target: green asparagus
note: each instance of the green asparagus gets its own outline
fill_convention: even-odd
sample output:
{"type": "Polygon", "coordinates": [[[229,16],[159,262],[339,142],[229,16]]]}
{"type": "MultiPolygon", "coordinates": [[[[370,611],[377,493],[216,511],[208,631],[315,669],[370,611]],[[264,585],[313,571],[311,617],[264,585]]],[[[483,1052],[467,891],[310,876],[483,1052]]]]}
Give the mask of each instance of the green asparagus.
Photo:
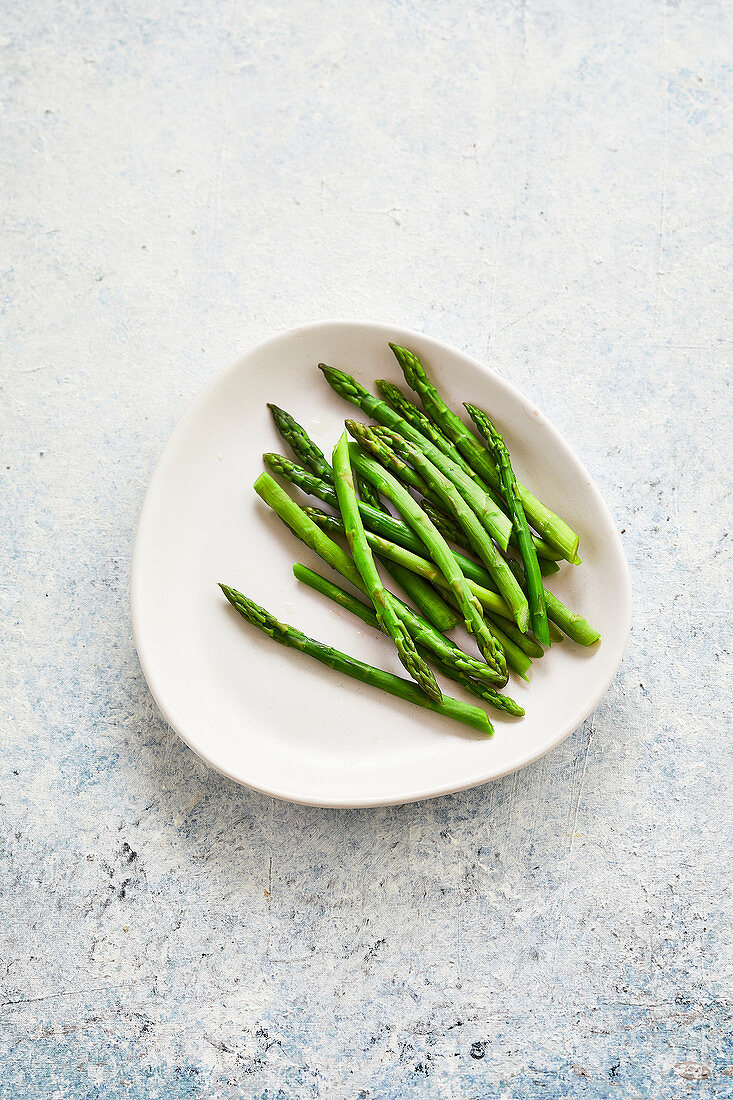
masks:
{"type": "Polygon", "coordinates": [[[448,583],[463,616],[466,627],[474,636],[479,648],[488,664],[494,664],[500,672],[506,674],[506,663],[501,648],[496,642],[485,622],[480,604],[470,589],[447,543],[408,491],[373,459],[361,452],[357,445],[351,444],[349,450],[354,468],[372,483],[383,496],[393,504],[423,542],[430,555],[448,583]]]}
{"type": "MultiPolygon", "coordinates": [[[[428,499],[422,499],[420,504],[444,536],[446,540],[466,550],[472,550],[471,545],[464,532],[454,520],[439,509],[428,499]]],[[[541,575],[546,576],[553,575],[559,571],[559,567],[556,561],[543,558],[538,553],[538,558],[541,575]]],[[[533,539],[533,544],[537,550],[537,545],[541,540],[533,539]]],[[[511,541],[515,540],[513,535],[511,541]]]]}
{"type": "MultiPolygon", "coordinates": [[[[305,492],[317,497],[337,509],[339,505],[335,488],[280,454],[263,454],[264,462],[275,472],[287,478],[305,492]]],[[[456,617],[443,599],[426,583],[414,573],[415,580],[411,585],[411,591],[405,590],[428,620],[439,630],[450,630],[456,626],[456,617]]],[[[420,553],[424,550],[423,544],[401,520],[379,511],[359,499],[359,509],[365,524],[389,537],[394,541],[403,544],[420,553]]],[[[307,515],[312,509],[317,514],[317,509],[305,508],[307,515]]]]}
{"type": "Polygon", "coordinates": [[[440,632],[445,633],[453,629],[457,624],[460,617],[446,602],[430,584],[419,575],[399,564],[388,559],[380,559],[393,580],[400,586],[426,619],[440,632]]]}
{"type": "MultiPolygon", "coordinates": [[[[281,436],[290,446],[296,456],[301,459],[314,475],[331,484],[333,480],[333,471],[324,454],[302,426],[287,412],[276,405],[268,403],[275,424],[281,436]]],[[[358,489],[362,499],[379,510],[384,510],[378,495],[368,482],[358,482],[358,489]]]]}
{"type": "Polygon", "coordinates": [[[447,697],[438,702],[424,694],[416,684],[360,661],[336,649],[309,637],[295,628],[279,621],[267,611],[233,588],[220,583],[220,588],[229,602],[245,620],[281,644],[299,650],[333,670],[417,705],[444,715],[478,730],[486,735],[491,735],[494,731],[488,716],[481,708],[447,697]]]}
{"type": "MultiPolygon", "coordinates": [[[[366,594],[362,579],[351,559],[340,546],[331,539],[288,495],[268,473],[262,473],[253,484],[256,492],[276,513],[298,538],[313,550],[360,591],[366,594]]],[[[437,630],[426,620],[393,595],[402,618],[416,642],[424,645],[453,667],[477,679],[502,686],[507,680],[506,673],[483,661],[464,653],[437,630]]]]}
{"type": "MultiPolygon", "coordinates": [[[[397,545],[384,540],[384,544],[394,550],[390,556],[379,553],[383,541],[371,531],[367,530],[366,535],[369,545],[381,560],[390,574],[405,591],[426,619],[438,630],[444,633],[454,628],[460,618],[447,603],[419,573],[405,566],[401,558],[409,553],[397,545]]],[[[306,508],[305,512],[321,529],[337,534],[345,535],[345,529],[342,521],[339,517],[330,515],[318,509],[306,508]]],[[[436,568],[430,563],[426,563],[432,573],[436,568]]],[[[418,547],[423,550],[422,543],[418,547]]]]}
{"type": "Polygon", "coordinates": [[[517,537],[525,571],[530,612],[533,631],[540,644],[549,645],[550,641],[541,572],[522,504],[517,491],[517,485],[509,454],[503,439],[485,412],[466,402],[465,407],[488,446],[496,465],[504,498],[509,508],[517,537]]]}
{"type": "Polygon", "coordinates": [[[345,424],[349,432],[364,451],[372,456],[396,477],[402,484],[414,489],[424,495],[430,491],[424,481],[414,469],[401,459],[399,455],[379,436],[367,425],[347,418],[345,424]]]}
{"type": "MultiPolygon", "coordinates": [[[[473,469],[496,491],[500,491],[500,480],[494,463],[487,451],[455,413],[450,410],[429,378],[416,354],[396,344],[390,344],[408,384],[420,397],[426,412],[444,434],[452,440],[473,469]]],[[[559,550],[568,561],[575,563],[578,547],[578,537],[567,524],[544,505],[525,487],[517,481],[517,490],[528,518],[532,525],[545,539],[559,550]]]]}
{"type": "Polygon", "coordinates": [[[441,502],[453,515],[465,532],[475,552],[481,559],[509,608],[519,628],[523,633],[528,630],[530,620],[528,602],[506,561],[499,553],[474,513],[452,483],[438,470],[421,450],[393,432],[392,441],[399,454],[412,464],[432,491],[440,498],[441,502]]]}
{"type": "Polygon", "coordinates": [[[436,426],[423,411],[410,401],[398,386],[386,380],[380,379],[375,384],[380,395],[394,411],[410,424],[435,446],[459,464],[469,476],[476,478],[475,473],[462,457],[455,446],[436,426]]]}
{"type": "MultiPolygon", "coordinates": [[[[501,511],[506,507],[500,497],[478,475],[465,460],[454,444],[440,431],[424,412],[411,403],[397,386],[385,380],[378,380],[376,384],[380,394],[393,410],[397,413],[462,469],[469,478],[477,482],[481,489],[490,497],[501,511]]],[[[532,535],[533,542],[539,559],[550,562],[563,555],[539,537],[532,535]]],[[[556,568],[548,567],[548,573],[557,572],[556,568]]],[[[510,541],[516,545],[516,535],[512,535],[510,541]]]]}
{"type": "Polygon", "coordinates": [[[394,642],[401,663],[425,693],[437,703],[441,702],[442,694],[432,672],[417,652],[414,641],[401,618],[380,577],[366,535],[360,515],[348,449],[348,435],[344,432],[334,450],[332,463],[336,490],[347,539],[354,562],[364,583],[368,595],[373,605],[380,627],[394,642]]]}
{"type": "MultiPolygon", "coordinates": [[[[577,643],[584,646],[591,646],[601,638],[600,632],[591,626],[581,615],[572,612],[545,586],[544,593],[548,618],[557,625],[564,634],[577,643]]],[[[526,579],[524,571],[518,562],[510,560],[509,564],[522,587],[526,590],[526,579]]]]}
{"type": "Polygon", "coordinates": [[[320,364],[320,368],[329,384],[335,391],[381,424],[421,447],[434,464],[455,484],[500,546],[506,550],[512,531],[511,521],[486,493],[472,476],[467,475],[461,467],[427,439],[408,422],[392,410],[386,402],[372,395],[345,372],[320,364]]]}
{"type": "MultiPolygon", "coordinates": [[[[282,454],[267,453],[262,455],[265,465],[307,493],[338,509],[338,501],[331,481],[326,481],[288,459],[282,454]]],[[[407,525],[387,513],[370,483],[359,479],[359,491],[362,496],[364,487],[368,485],[371,496],[378,504],[371,504],[365,499],[360,499],[359,508],[366,523],[375,529],[388,533],[395,539],[406,538],[414,544],[420,544],[407,525]]]]}
{"type": "MultiPolygon", "coordinates": [[[[542,656],[543,651],[536,643],[516,632],[524,640],[523,644],[516,643],[514,630],[509,618],[509,609],[498,594],[467,578],[467,585],[483,607],[488,628],[499,641],[503,648],[508,666],[524,678],[532,662],[526,658],[533,655],[542,656]]],[[[373,552],[386,564],[394,562],[402,569],[413,573],[441,589],[450,603],[456,606],[448,583],[433,562],[367,530],[366,535],[373,552]]],[[[307,508],[306,513],[321,529],[337,534],[344,534],[342,521],[317,509],[307,508]]]]}
{"type": "Polygon", "coordinates": [[[506,636],[530,658],[539,659],[544,656],[544,651],[541,645],[529,635],[520,631],[513,623],[485,609],[485,616],[490,625],[504,632],[506,636]]]}
{"type": "MultiPolygon", "coordinates": [[[[379,626],[376,616],[371,608],[358,599],[301,563],[294,563],[293,572],[297,579],[319,592],[353,614],[366,624],[378,630],[379,626]]],[[[420,646],[419,651],[424,658],[434,664],[442,673],[460,684],[468,691],[496,708],[516,717],[524,716],[525,710],[510,698],[483,684],[478,683],[465,674],[445,665],[430,651],[420,646]]]]}
{"type": "MultiPolygon", "coordinates": [[[[452,588],[436,564],[424,556],[426,551],[424,544],[420,544],[420,552],[416,553],[371,531],[366,531],[370,546],[380,558],[392,561],[421,576],[448,593],[452,588]]],[[[493,588],[487,588],[486,584],[493,585],[493,581],[487,571],[481,566],[475,565],[459,554],[453,554],[455,559],[465,577],[470,588],[485,608],[505,619],[511,619],[511,612],[502,598],[493,588]],[[474,572],[483,579],[476,582],[469,574],[474,572]]],[[[338,517],[331,516],[318,509],[305,508],[306,515],[324,531],[343,534],[343,525],[338,517]]]]}
{"type": "Polygon", "coordinates": [[[472,547],[464,531],[456,521],[434,505],[429,499],[424,499],[419,502],[426,513],[444,537],[448,541],[464,549],[471,551],[472,547]]]}
{"type": "Polygon", "coordinates": [[[281,436],[289,445],[295,454],[311,471],[317,477],[328,482],[332,482],[333,478],[332,468],[322,451],[310,437],[304,428],[287,412],[273,403],[267,403],[276,426],[281,436]]]}

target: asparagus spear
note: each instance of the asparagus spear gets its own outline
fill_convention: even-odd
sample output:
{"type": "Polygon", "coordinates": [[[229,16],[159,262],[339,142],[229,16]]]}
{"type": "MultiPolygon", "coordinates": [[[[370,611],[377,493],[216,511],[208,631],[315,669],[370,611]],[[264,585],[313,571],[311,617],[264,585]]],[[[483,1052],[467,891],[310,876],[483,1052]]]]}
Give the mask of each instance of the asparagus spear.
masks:
{"type": "Polygon", "coordinates": [[[504,497],[510,510],[518,540],[526,576],[531,620],[534,633],[540,643],[549,645],[550,641],[541,572],[522,504],[517,492],[516,481],[509,454],[503,439],[485,412],[466,402],[465,407],[487,444],[496,464],[504,497]]]}
{"type": "MultiPolygon", "coordinates": [[[[544,587],[544,594],[548,618],[558,626],[562,632],[572,640],[584,646],[591,646],[601,638],[600,632],[591,626],[581,615],[572,612],[548,589],[544,587]]],[[[509,564],[520,584],[526,590],[526,579],[524,571],[518,562],[509,560],[509,564]]]]}
{"type": "MultiPolygon", "coordinates": [[[[477,482],[482,490],[491,498],[500,510],[504,510],[504,503],[495,493],[478,475],[465,460],[456,447],[417,406],[413,404],[397,386],[386,380],[377,380],[376,385],[380,394],[392,409],[401,416],[428,440],[461,468],[468,477],[477,482]]],[[[559,553],[539,538],[533,535],[533,540],[539,557],[543,554],[554,555],[559,553]]],[[[469,544],[452,539],[460,545],[470,548],[469,544]]],[[[548,565],[548,572],[553,573],[558,570],[548,565]]],[[[541,560],[552,561],[552,556],[541,560]]],[[[514,535],[509,541],[517,541],[514,535]]]]}
{"type": "Polygon", "coordinates": [[[426,513],[447,540],[462,548],[470,551],[472,547],[464,531],[454,519],[435,507],[431,501],[423,498],[420,502],[426,513]]]}
{"type": "Polygon", "coordinates": [[[333,470],[325,455],[300,424],[287,412],[273,403],[267,403],[276,426],[281,436],[289,445],[295,454],[312,472],[317,477],[328,482],[333,482],[333,470]]]}
{"type": "MultiPolygon", "coordinates": [[[[451,630],[456,624],[457,619],[451,609],[430,586],[415,574],[410,574],[413,580],[405,582],[411,587],[403,586],[424,616],[440,631],[451,630]]],[[[338,501],[335,488],[303,468],[295,465],[290,460],[275,454],[265,454],[263,458],[268,466],[276,472],[286,477],[305,491],[317,496],[338,509],[338,501]]],[[[409,527],[385,512],[377,511],[363,501],[358,501],[359,510],[365,522],[389,535],[394,539],[401,539],[418,551],[423,551],[422,544],[409,527]]],[[[369,482],[363,483],[373,489],[369,482]]]]}
{"type": "Polygon", "coordinates": [[[446,696],[439,702],[425,695],[414,683],[367,664],[319,641],[314,640],[295,628],[279,621],[266,610],[233,588],[220,583],[220,588],[229,602],[245,620],[281,644],[300,651],[338,672],[388,693],[466,724],[489,736],[494,732],[488,715],[480,708],[446,696]]]}
{"type": "Polygon", "coordinates": [[[427,620],[438,630],[445,633],[453,629],[459,621],[459,616],[431,586],[427,581],[417,574],[412,572],[396,562],[385,559],[380,559],[393,580],[401,587],[427,620]]]}
{"type": "MultiPolygon", "coordinates": [[[[302,460],[315,476],[331,484],[333,483],[333,471],[325,456],[318,446],[310,437],[305,429],[287,412],[276,405],[268,403],[274,421],[282,437],[289,445],[298,458],[302,460]]],[[[373,507],[384,510],[378,495],[368,482],[360,481],[358,487],[361,498],[373,507]]]]}
{"type": "Polygon", "coordinates": [[[349,555],[315,524],[269,474],[261,473],[254,483],[254,489],[258,494],[296,535],[362,592],[366,591],[361,576],[349,555]]]}
{"type": "Polygon", "coordinates": [[[398,415],[402,417],[434,445],[463,468],[468,475],[475,478],[475,473],[465,461],[454,445],[427,416],[424,412],[409,400],[399,387],[389,381],[380,379],[375,383],[380,395],[398,415]]]}
{"type": "Polygon", "coordinates": [[[511,521],[473,478],[465,473],[461,467],[427,439],[408,422],[392,410],[386,402],[372,395],[349,375],[323,364],[318,365],[328,382],[335,391],[381,424],[421,447],[435,465],[454,482],[491,534],[503,549],[507,548],[512,529],[511,521]]]}
{"type": "MultiPolygon", "coordinates": [[[[417,574],[448,593],[452,588],[436,564],[425,557],[425,546],[421,544],[420,549],[421,553],[417,554],[370,531],[366,531],[367,538],[371,547],[380,558],[392,561],[417,574]]],[[[468,586],[485,608],[505,619],[511,619],[511,613],[505,602],[499,594],[469,577],[469,570],[464,569],[462,563],[471,564],[468,560],[457,554],[453,555],[466,578],[468,586]]],[[[304,513],[323,530],[343,534],[344,528],[340,520],[317,509],[307,508],[304,513]]],[[[475,566],[475,570],[485,576],[488,583],[493,584],[490,575],[480,566],[475,566]]]]}
{"type": "MultiPolygon", "coordinates": [[[[545,588],[545,596],[549,618],[559,626],[567,635],[580,644],[590,645],[601,636],[580,616],[574,614],[556,597],[545,588]]],[[[492,581],[485,569],[456,552],[455,557],[461,569],[484,607],[506,618],[511,616],[502,599],[484,586],[492,581]]],[[[376,531],[377,525],[397,542],[398,537],[401,541],[397,545],[414,552],[424,551],[424,546],[406,525],[372,509],[362,503],[359,508],[376,531]]],[[[288,460],[276,455],[265,455],[265,459],[271,467],[287,476],[286,471],[299,471],[292,479],[298,484],[304,484],[303,475],[321,487],[321,499],[338,507],[335,490],[288,460]]],[[[269,475],[263,474],[254,486],[266,502],[271,502],[259,489],[271,496],[273,485],[284,505],[290,506],[316,529],[316,525],[269,475]]],[[[345,571],[293,528],[297,535],[354,584],[354,575],[360,580],[352,562],[339,546],[325,535],[326,542],[339,554],[347,569],[351,568],[351,573],[345,571]]],[[[425,561],[426,572],[404,561],[398,562],[423,576],[432,583],[440,585],[442,578],[440,572],[425,561]]],[[[521,585],[523,576],[517,563],[509,562],[521,585]]],[[[417,556],[416,561],[420,563],[426,560],[417,556]]],[[[307,490],[319,496],[315,488],[307,490]]],[[[288,525],[292,526],[285,517],[281,516],[288,525]]],[[[296,513],[289,511],[291,517],[296,513]]],[[[272,503],[274,510],[279,511],[272,503]]]]}
{"type": "Polygon", "coordinates": [[[441,702],[443,696],[432,672],[417,652],[414,641],[400,617],[381,579],[368,543],[359,511],[348,449],[348,436],[344,431],[333,453],[333,465],[336,490],[348,542],[355,563],[374,608],[380,628],[392,638],[402,664],[424,692],[437,703],[441,702]]]}
{"type": "Polygon", "coordinates": [[[417,447],[393,432],[392,441],[399,454],[412,464],[432,491],[437,495],[443,505],[448,508],[465,532],[474,550],[483,562],[510,610],[519,628],[523,633],[528,630],[530,620],[528,602],[507,563],[500,555],[473,511],[453,485],[417,447]]]}
{"type": "MultiPolygon", "coordinates": [[[[524,678],[531,665],[530,657],[544,655],[541,647],[531,639],[521,634],[509,621],[509,609],[498,594],[467,578],[467,584],[482,606],[488,627],[501,644],[508,666],[524,678]]],[[[433,562],[367,530],[366,536],[373,551],[387,565],[394,562],[401,568],[417,575],[444,591],[447,599],[455,606],[448,583],[433,562]]],[[[343,524],[339,518],[312,508],[306,508],[306,515],[321,528],[335,534],[344,534],[343,524]]]]}
{"type": "MultiPolygon", "coordinates": [[[[337,508],[336,490],[332,484],[332,476],[326,481],[288,459],[282,454],[267,453],[262,455],[263,460],[276,474],[280,474],[308,493],[337,508]]],[[[359,479],[359,491],[362,497],[359,503],[359,509],[365,520],[376,530],[389,530],[396,539],[401,531],[404,537],[417,541],[411,530],[399,520],[395,520],[384,508],[378,494],[369,483],[359,479]],[[365,488],[371,500],[363,497],[365,488]],[[376,499],[376,504],[370,503],[376,499]]]]}
{"type": "MultiPolygon", "coordinates": [[[[509,610],[499,595],[486,589],[472,581],[467,580],[468,586],[484,608],[484,616],[490,631],[502,646],[508,666],[525,678],[531,663],[525,656],[543,656],[543,650],[530,639],[513,630],[512,625],[508,620],[509,610]],[[515,634],[524,640],[521,644],[516,639],[515,634]]],[[[370,546],[396,580],[411,595],[408,585],[410,577],[425,584],[428,580],[445,592],[447,600],[455,607],[456,603],[452,597],[450,587],[434,563],[378,536],[369,530],[365,533],[370,546]]],[[[320,528],[336,534],[345,534],[341,519],[329,515],[317,509],[307,508],[306,513],[320,528]]],[[[426,618],[433,623],[433,616],[429,613],[426,618]]],[[[451,608],[446,605],[447,611],[452,614],[451,608]]]]}
{"type": "Polygon", "coordinates": [[[539,659],[544,656],[544,651],[541,645],[529,635],[520,631],[513,623],[485,609],[485,617],[491,626],[502,631],[510,641],[525,653],[530,658],[539,659]]]}
{"type": "MultiPolygon", "coordinates": [[[[407,349],[394,344],[390,344],[407,382],[419,395],[427,414],[454,443],[473,469],[496,491],[500,491],[500,480],[494,463],[486,450],[455,413],[450,410],[429,378],[417,355],[407,349]]],[[[568,561],[575,563],[578,547],[578,537],[567,524],[544,505],[525,487],[517,481],[517,490],[528,518],[532,525],[547,541],[560,550],[568,561]]]]}
{"type": "MultiPolygon", "coordinates": [[[[365,594],[365,588],[358,571],[349,557],[288,495],[269,474],[263,473],[255,481],[254,488],[260,496],[276,513],[298,538],[313,550],[360,591],[365,594]]],[[[426,620],[396,597],[392,596],[407,627],[414,639],[428,648],[451,666],[477,679],[502,686],[507,680],[506,674],[480,660],[465,653],[447,639],[426,620]]]]}
{"type": "Polygon", "coordinates": [[[480,604],[468,586],[465,578],[447,543],[408,491],[373,459],[362,453],[356,445],[350,445],[349,450],[354,468],[374,485],[380,493],[393,504],[423,542],[431,557],[448,583],[463,616],[466,627],[474,636],[479,648],[488,664],[492,664],[502,673],[506,674],[506,664],[501,648],[496,643],[484,620],[480,604]]]}
{"type": "MultiPolygon", "coordinates": [[[[410,402],[398,387],[386,380],[378,380],[376,384],[380,394],[391,407],[447,456],[453,460],[469,477],[478,482],[480,486],[502,511],[505,503],[478,475],[465,460],[456,447],[417,406],[410,402]]],[[[537,553],[541,560],[552,562],[555,556],[563,556],[542,539],[532,535],[533,543],[537,553]]],[[[548,565],[547,572],[553,573],[558,570],[548,565]]],[[[516,543],[516,534],[510,538],[511,543],[516,543]]]]}
{"type": "Polygon", "coordinates": [[[356,481],[360,499],[372,507],[381,511],[385,512],[386,510],[380,499],[379,495],[374,489],[369,482],[359,477],[356,481]]]}
{"type": "Polygon", "coordinates": [[[429,493],[430,489],[416,471],[404,461],[369,426],[351,419],[346,419],[345,424],[349,432],[365,452],[371,455],[396,477],[402,484],[414,489],[424,495],[429,493]]]}
{"type": "MultiPolygon", "coordinates": [[[[379,630],[379,625],[373,610],[358,599],[301,563],[294,563],[293,572],[297,579],[319,592],[356,616],[367,625],[379,630]]],[[[453,668],[446,666],[433,654],[423,647],[418,647],[419,652],[445,675],[459,683],[468,691],[496,708],[516,717],[524,715],[524,709],[510,698],[485,685],[480,684],[453,668]]]]}

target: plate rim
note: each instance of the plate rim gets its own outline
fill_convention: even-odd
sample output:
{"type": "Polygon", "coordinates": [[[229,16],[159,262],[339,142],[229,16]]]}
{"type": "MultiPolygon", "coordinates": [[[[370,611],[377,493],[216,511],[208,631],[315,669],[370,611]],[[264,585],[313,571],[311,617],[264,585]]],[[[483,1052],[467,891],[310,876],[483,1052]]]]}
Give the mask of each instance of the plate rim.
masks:
{"type": "Polygon", "coordinates": [[[482,374],[488,375],[515,400],[537,406],[506,378],[462,349],[435,337],[388,322],[353,319],[326,319],[284,329],[252,345],[211,376],[193,396],[174,426],[161,450],[147,484],[136,526],[131,563],[130,602],[133,638],[141,668],[148,688],[165,721],[190,750],[209,767],[238,785],[277,799],[300,805],[332,809],[374,808],[392,805],[404,805],[469,790],[519,771],[546,755],[582,726],[598,705],[618,672],[628,645],[632,621],[632,590],[629,566],[615,520],[600,490],[582,460],[542,410],[538,410],[554,442],[579,468],[586,480],[588,487],[610,519],[624,582],[619,605],[624,618],[622,638],[617,660],[595,693],[583,716],[563,727],[550,744],[531,750],[509,766],[494,770],[489,774],[402,796],[349,799],[331,801],[299,795],[250,782],[208,758],[189,738],[173,717],[162,690],[156,690],[156,678],[150,653],[145,640],[141,601],[141,558],[155,490],[166,469],[168,458],[190,421],[213,389],[227,377],[240,369],[247,358],[285,339],[292,339],[315,330],[355,327],[381,332],[388,329],[406,341],[413,339],[432,344],[436,350],[448,351],[465,359],[482,374]]]}

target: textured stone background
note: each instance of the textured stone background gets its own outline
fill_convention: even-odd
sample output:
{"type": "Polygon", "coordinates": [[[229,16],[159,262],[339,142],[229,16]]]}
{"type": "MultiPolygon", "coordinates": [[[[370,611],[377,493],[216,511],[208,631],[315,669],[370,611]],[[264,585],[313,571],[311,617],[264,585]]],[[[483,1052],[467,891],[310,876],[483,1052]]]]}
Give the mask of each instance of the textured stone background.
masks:
{"type": "Polygon", "coordinates": [[[731,33],[724,0],[421,2],[134,0],[36,0],[3,7],[1,38],[0,192],[6,215],[0,262],[3,331],[0,528],[2,635],[2,1097],[510,1098],[731,1096],[730,788],[726,664],[731,592],[725,575],[730,405],[726,404],[726,105],[731,33]],[[635,587],[635,620],[628,655],[612,688],[587,724],[540,763],[485,788],[406,808],[338,813],[277,803],[210,774],[164,725],[145,687],[131,640],[127,585],[133,534],[146,483],[167,435],[198,387],[239,352],[278,330],[321,317],[376,317],[429,332],[486,360],[525,391],[577,445],[623,529],[635,587]]]}

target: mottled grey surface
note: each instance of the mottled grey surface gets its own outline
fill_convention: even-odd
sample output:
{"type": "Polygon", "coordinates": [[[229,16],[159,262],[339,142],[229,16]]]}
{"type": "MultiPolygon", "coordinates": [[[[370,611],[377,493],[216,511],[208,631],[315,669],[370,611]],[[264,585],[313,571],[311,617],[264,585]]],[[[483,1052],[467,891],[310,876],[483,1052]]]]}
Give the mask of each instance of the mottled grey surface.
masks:
{"type": "Polygon", "coordinates": [[[2,1097],[510,1098],[731,1096],[729,696],[725,677],[731,595],[725,572],[730,412],[726,394],[727,106],[731,32],[724,0],[427,2],[130,0],[33,0],[3,7],[1,42],[0,191],[6,215],[0,263],[3,334],[0,532],[2,567],[2,1074],[2,1097]],[[525,391],[576,444],[623,529],[636,594],[633,636],[619,676],[588,723],[540,763],[485,788],[405,808],[337,813],[277,803],[210,774],[164,725],[144,685],[132,642],[128,603],[130,552],[144,489],[164,441],[191,397],[216,370],[258,340],[294,324],[329,316],[379,318],[429,332],[485,360],[525,391]]]}

